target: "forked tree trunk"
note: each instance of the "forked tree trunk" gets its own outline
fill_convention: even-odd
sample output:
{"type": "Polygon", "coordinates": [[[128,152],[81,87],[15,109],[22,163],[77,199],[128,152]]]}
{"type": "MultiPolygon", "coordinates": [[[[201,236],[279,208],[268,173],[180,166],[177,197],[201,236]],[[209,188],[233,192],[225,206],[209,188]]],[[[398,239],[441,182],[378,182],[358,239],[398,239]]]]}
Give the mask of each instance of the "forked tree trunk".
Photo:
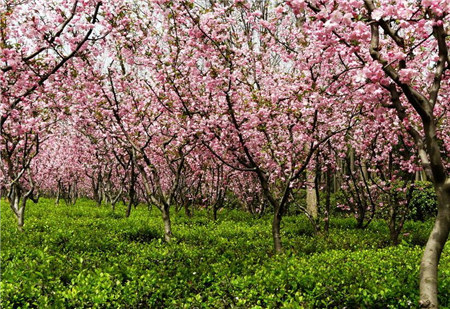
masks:
{"type": "Polygon", "coordinates": [[[12,210],[16,217],[19,231],[23,231],[24,221],[25,211],[26,201],[21,203],[20,204],[21,198],[21,197],[17,195],[16,196],[15,195],[11,201],[10,200],[12,210]]]}
{"type": "Polygon", "coordinates": [[[121,188],[119,192],[115,197],[111,197],[110,200],[111,205],[113,213],[115,210],[115,206],[116,204],[119,200],[122,195],[123,189],[121,188]]]}
{"type": "Polygon", "coordinates": [[[438,212],[433,229],[427,242],[421,262],[420,273],[420,306],[423,308],[438,308],[438,301],[437,297],[438,293],[438,266],[441,254],[449,235],[450,225],[450,179],[448,179],[444,185],[439,185],[435,186],[438,203],[438,212]]]}
{"type": "Polygon", "coordinates": [[[387,201],[389,204],[389,222],[388,222],[390,233],[390,239],[392,245],[399,245],[399,236],[403,228],[407,213],[407,209],[409,209],[413,190],[409,188],[407,193],[407,197],[406,205],[402,205],[395,196],[393,200],[387,201]]]}
{"type": "Polygon", "coordinates": [[[25,214],[26,202],[32,191],[30,191],[23,195],[23,192],[21,188],[13,185],[10,192],[8,196],[10,206],[17,220],[18,228],[19,231],[23,231],[24,222],[25,214]]]}
{"type": "Polygon", "coordinates": [[[359,229],[364,229],[364,225],[365,211],[364,209],[360,207],[357,214],[356,221],[357,221],[356,228],[359,229]]]}
{"type": "MultiPolygon", "coordinates": [[[[156,205],[161,212],[164,226],[164,238],[166,242],[171,242],[172,233],[170,215],[170,208],[171,202],[173,195],[166,199],[159,189],[159,198],[156,197],[150,186],[150,182],[148,178],[147,174],[142,166],[138,166],[141,172],[144,179],[144,182],[143,182],[145,189],[147,195],[154,205],[156,205]]],[[[160,187],[158,178],[156,174],[155,180],[158,188],[162,188],[160,187]]],[[[146,163],[150,166],[151,164],[146,163]]]]}

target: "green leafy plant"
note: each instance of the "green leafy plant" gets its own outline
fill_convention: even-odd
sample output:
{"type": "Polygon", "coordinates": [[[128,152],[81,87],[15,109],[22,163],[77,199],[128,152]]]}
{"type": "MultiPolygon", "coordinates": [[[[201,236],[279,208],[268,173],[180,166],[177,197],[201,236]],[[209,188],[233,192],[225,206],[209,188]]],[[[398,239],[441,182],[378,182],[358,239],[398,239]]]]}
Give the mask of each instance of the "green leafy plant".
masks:
{"type": "Polygon", "coordinates": [[[410,220],[423,221],[429,218],[435,216],[437,211],[437,198],[435,193],[434,188],[432,183],[427,181],[419,181],[414,184],[415,187],[412,193],[412,198],[410,203],[409,216],[410,220]]]}
{"type": "MultiPolygon", "coordinates": [[[[418,297],[417,276],[422,240],[431,229],[431,221],[419,222],[407,221],[400,247],[389,247],[389,231],[383,220],[374,220],[366,230],[357,230],[353,218],[333,218],[328,236],[314,235],[305,216],[286,216],[283,221],[285,254],[273,255],[271,235],[267,228],[271,219],[270,215],[259,218],[236,210],[221,212],[218,221],[212,221],[207,211],[197,211],[191,219],[181,212],[173,219],[174,241],[168,244],[163,241],[160,214],[155,210],[149,212],[146,207],[138,207],[128,219],[123,216],[111,216],[111,209],[95,207],[95,202],[79,200],[74,207],[54,206],[54,201],[43,199],[36,205],[30,205],[24,234],[17,231],[13,215],[6,209],[8,205],[2,201],[2,248],[1,252],[2,272],[0,288],[2,308],[220,308],[228,307],[241,308],[410,308],[416,305],[418,297]]],[[[443,308],[450,306],[450,256],[447,247],[442,258],[440,284],[440,301],[443,308]]]]}

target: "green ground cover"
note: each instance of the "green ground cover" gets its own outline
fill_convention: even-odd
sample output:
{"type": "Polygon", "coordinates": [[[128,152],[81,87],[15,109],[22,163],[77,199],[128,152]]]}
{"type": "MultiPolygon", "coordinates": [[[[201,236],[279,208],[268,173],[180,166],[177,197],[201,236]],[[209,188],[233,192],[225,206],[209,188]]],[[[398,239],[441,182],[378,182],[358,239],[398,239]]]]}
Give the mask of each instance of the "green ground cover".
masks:
{"type": "MultiPolygon", "coordinates": [[[[8,308],[87,308],[345,308],[415,308],[418,298],[418,273],[420,256],[432,222],[407,222],[401,244],[397,247],[389,246],[389,233],[384,221],[374,221],[366,231],[354,229],[355,221],[350,218],[332,219],[329,236],[315,235],[307,220],[301,216],[286,216],[282,226],[285,253],[274,257],[270,229],[270,216],[257,218],[239,211],[225,211],[220,213],[218,222],[213,222],[206,211],[197,211],[191,219],[180,213],[173,213],[174,242],[164,244],[160,214],[156,209],[150,212],[143,206],[132,212],[131,218],[125,218],[121,206],[114,213],[106,207],[97,208],[92,201],[80,200],[75,207],[54,206],[52,200],[43,199],[36,205],[30,204],[27,210],[25,232],[18,232],[9,205],[3,200],[1,204],[1,308],[8,308]]],[[[443,308],[450,307],[450,250],[448,244],[442,256],[440,271],[440,301],[443,308]]]]}

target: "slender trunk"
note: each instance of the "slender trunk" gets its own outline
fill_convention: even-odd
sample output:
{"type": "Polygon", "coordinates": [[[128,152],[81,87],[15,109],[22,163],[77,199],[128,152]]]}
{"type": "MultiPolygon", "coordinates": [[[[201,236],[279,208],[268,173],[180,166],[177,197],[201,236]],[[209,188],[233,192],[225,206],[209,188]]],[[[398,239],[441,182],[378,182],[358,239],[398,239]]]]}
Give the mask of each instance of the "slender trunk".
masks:
{"type": "Polygon", "coordinates": [[[274,247],[276,253],[280,253],[282,251],[282,247],[280,230],[282,215],[281,215],[279,207],[276,207],[274,214],[272,225],[272,233],[273,237],[274,247]]]}
{"type": "Polygon", "coordinates": [[[436,193],[438,201],[438,212],[433,229],[427,242],[421,262],[420,273],[420,304],[421,308],[438,308],[438,301],[437,297],[438,293],[438,267],[441,254],[449,235],[450,225],[450,178],[442,185],[435,185],[436,193]]]}
{"type": "Polygon", "coordinates": [[[24,222],[25,210],[25,206],[26,202],[23,203],[23,204],[18,210],[16,214],[18,222],[18,229],[21,231],[23,231],[24,222]]]}
{"type": "Polygon", "coordinates": [[[357,221],[356,228],[360,229],[364,229],[365,225],[364,224],[365,212],[364,208],[360,207],[358,207],[358,211],[356,219],[357,221]]]}
{"type": "Polygon", "coordinates": [[[162,217],[164,225],[164,237],[165,241],[169,243],[171,240],[172,234],[170,216],[170,209],[169,205],[163,205],[162,209],[161,207],[162,213],[162,217]]]}
{"type": "Polygon", "coordinates": [[[97,180],[97,187],[98,195],[97,206],[99,206],[100,207],[104,198],[104,193],[103,186],[101,185],[103,180],[102,179],[101,173],[98,173],[97,180]]]}
{"type": "Polygon", "coordinates": [[[213,206],[213,220],[216,221],[217,221],[217,212],[222,206],[223,208],[224,197],[224,193],[222,189],[219,189],[219,190],[218,194],[217,199],[213,206]]]}
{"type": "Polygon", "coordinates": [[[126,214],[126,218],[130,217],[132,205],[132,200],[130,197],[130,200],[127,205],[126,214]]]}
{"type": "Polygon", "coordinates": [[[103,194],[103,199],[106,204],[111,204],[112,202],[112,198],[110,194],[109,192],[108,194],[105,190],[103,194]]]}
{"type": "Polygon", "coordinates": [[[127,219],[130,215],[132,206],[135,202],[136,190],[135,186],[137,179],[137,175],[135,171],[135,168],[134,161],[132,161],[131,170],[130,180],[129,193],[129,202],[127,206],[126,215],[127,219]]]}
{"type": "Polygon", "coordinates": [[[61,193],[61,185],[59,181],[58,184],[56,199],[55,204],[58,205],[59,205],[61,193]]]}
{"type": "Polygon", "coordinates": [[[324,229],[327,234],[329,230],[330,221],[331,203],[331,185],[332,181],[330,173],[330,171],[329,169],[326,173],[326,178],[327,182],[326,187],[327,185],[326,193],[325,216],[324,221],[325,219],[324,229]]]}
{"type": "Polygon", "coordinates": [[[316,197],[316,205],[317,215],[315,219],[317,228],[318,227],[321,227],[317,224],[318,222],[319,217],[320,213],[321,207],[320,201],[321,203],[320,196],[320,190],[321,192],[320,183],[321,179],[320,168],[319,166],[316,166],[316,173],[314,183],[314,189],[316,197]]]}
{"type": "Polygon", "coordinates": [[[280,202],[277,203],[273,197],[268,190],[267,181],[262,183],[265,190],[266,190],[265,195],[269,200],[274,209],[274,215],[272,225],[272,233],[274,244],[275,253],[282,253],[281,232],[280,234],[282,217],[287,210],[287,204],[289,197],[292,193],[290,189],[290,179],[285,185],[284,192],[280,202]]]}
{"type": "Polygon", "coordinates": [[[355,171],[355,153],[352,147],[351,149],[350,147],[349,152],[349,170],[351,174],[352,172],[352,175],[355,171]]]}
{"type": "Polygon", "coordinates": [[[98,206],[99,202],[98,204],[99,198],[99,191],[98,184],[96,184],[94,177],[91,180],[92,190],[93,194],[93,198],[97,205],[98,206]]]}
{"type": "Polygon", "coordinates": [[[191,216],[192,218],[192,213],[191,213],[189,205],[191,204],[188,203],[184,203],[184,208],[186,216],[190,218],[191,216]]]}
{"type": "Polygon", "coordinates": [[[399,244],[399,236],[403,228],[406,217],[406,209],[402,209],[402,207],[409,208],[409,202],[411,198],[411,191],[409,191],[408,196],[408,204],[401,206],[398,200],[390,201],[389,216],[389,222],[388,222],[390,233],[390,238],[391,244],[395,246],[399,244]]]}
{"type": "Polygon", "coordinates": [[[261,201],[260,208],[259,218],[260,216],[261,218],[264,214],[266,208],[267,202],[267,200],[263,197],[261,201]]]}
{"type": "Polygon", "coordinates": [[[307,171],[307,180],[308,184],[307,188],[306,197],[307,210],[308,212],[314,220],[316,220],[318,216],[318,202],[316,188],[316,174],[310,171],[307,171]]]}
{"type": "Polygon", "coordinates": [[[116,204],[119,200],[122,195],[123,189],[121,188],[118,194],[114,197],[112,197],[110,202],[112,207],[112,211],[115,211],[115,206],[116,204]]]}
{"type": "MultiPolygon", "coordinates": [[[[366,161],[362,158],[361,159],[361,164],[360,168],[361,174],[361,180],[363,181],[367,181],[365,180],[369,179],[369,173],[367,167],[366,161]]],[[[392,154],[392,152],[390,155],[391,158],[392,154]]]]}
{"type": "Polygon", "coordinates": [[[213,206],[213,220],[216,221],[217,221],[217,208],[218,208],[216,204],[216,202],[213,206]]]}
{"type": "Polygon", "coordinates": [[[341,190],[340,189],[343,181],[343,176],[345,164],[343,163],[346,161],[339,158],[337,158],[336,161],[337,167],[333,176],[333,193],[336,193],[341,190]]]}
{"type": "Polygon", "coordinates": [[[396,205],[391,205],[389,210],[390,216],[389,222],[390,238],[391,244],[395,246],[398,245],[399,241],[398,239],[400,231],[400,228],[397,228],[396,223],[396,218],[397,214],[395,209],[396,205]]]}
{"type": "Polygon", "coordinates": [[[103,194],[101,189],[99,187],[98,192],[98,198],[96,202],[96,204],[99,208],[101,206],[103,199],[103,194]]]}

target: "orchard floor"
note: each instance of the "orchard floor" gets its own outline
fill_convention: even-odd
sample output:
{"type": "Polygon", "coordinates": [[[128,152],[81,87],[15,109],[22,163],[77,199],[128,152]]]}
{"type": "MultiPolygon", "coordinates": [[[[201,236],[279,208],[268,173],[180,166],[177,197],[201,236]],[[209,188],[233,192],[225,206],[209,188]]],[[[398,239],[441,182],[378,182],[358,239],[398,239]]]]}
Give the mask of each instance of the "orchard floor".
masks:
{"type": "MultiPolygon", "coordinates": [[[[131,218],[124,218],[124,206],[118,206],[115,213],[105,206],[97,208],[92,201],[82,200],[72,207],[64,205],[54,206],[52,200],[41,199],[38,204],[29,204],[26,215],[25,233],[18,232],[9,205],[3,200],[1,207],[1,308],[8,308],[263,308],[416,308],[418,296],[418,266],[422,250],[432,223],[407,222],[401,245],[395,247],[389,246],[388,231],[383,221],[374,221],[366,231],[356,230],[352,219],[332,219],[329,236],[314,236],[311,228],[304,216],[289,216],[284,218],[282,228],[285,253],[273,257],[270,227],[271,216],[256,218],[239,211],[220,212],[218,222],[213,222],[206,211],[197,211],[191,219],[180,213],[172,213],[174,240],[169,245],[162,240],[162,223],[157,209],[150,212],[144,207],[133,210],[131,218]]],[[[440,262],[440,300],[442,308],[450,307],[450,249],[448,244],[440,262]]]]}

